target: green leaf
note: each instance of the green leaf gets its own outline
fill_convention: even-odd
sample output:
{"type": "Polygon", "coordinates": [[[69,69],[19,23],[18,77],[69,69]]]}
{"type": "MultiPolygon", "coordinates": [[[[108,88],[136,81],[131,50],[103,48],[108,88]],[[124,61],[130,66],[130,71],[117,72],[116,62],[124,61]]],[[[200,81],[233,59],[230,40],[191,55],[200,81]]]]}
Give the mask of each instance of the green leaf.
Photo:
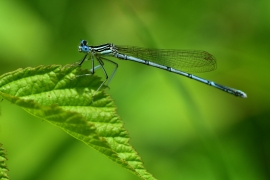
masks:
{"type": "Polygon", "coordinates": [[[123,124],[116,112],[116,108],[111,98],[103,91],[96,91],[102,82],[99,77],[93,75],[85,76],[79,76],[90,72],[86,70],[82,70],[76,66],[72,65],[67,65],[63,67],[59,65],[52,65],[50,66],[41,66],[34,68],[21,69],[5,74],[0,77],[0,95],[6,100],[20,106],[29,113],[35,116],[43,119],[59,127],[72,136],[102,153],[115,162],[121,165],[131,171],[142,179],[155,179],[151,174],[147,172],[143,165],[141,158],[129,143],[129,137],[127,131],[123,128],[123,124]]]}
{"type": "Polygon", "coordinates": [[[6,151],[2,148],[2,144],[0,144],[0,180],[9,180],[9,178],[7,174],[8,170],[8,169],[5,162],[7,160],[6,155],[6,151]]]}

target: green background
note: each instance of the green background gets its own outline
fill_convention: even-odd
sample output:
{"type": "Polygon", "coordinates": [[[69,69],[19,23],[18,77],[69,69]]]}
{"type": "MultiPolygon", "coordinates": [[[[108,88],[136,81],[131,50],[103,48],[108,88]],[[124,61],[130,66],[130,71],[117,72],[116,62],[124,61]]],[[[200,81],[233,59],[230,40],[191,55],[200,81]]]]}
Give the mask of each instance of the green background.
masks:
{"type": "MultiPolygon", "coordinates": [[[[148,171],[158,179],[195,179],[206,180],[223,179],[235,180],[242,179],[259,180],[270,179],[270,95],[269,71],[270,63],[270,0],[259,1],[243,0],[200,1],[176,0],[98,1],[70,1],[66,0],[52,1],[7,1],[1,0],[0,5],[0,74],[22,68],[42,65],[75,63],[84,56],[77,52],[80,39],[87,39],[90,45],[97,45],[109,42],[117,44],[167,49],[195,49],[208,51],[217,58],[219,68],[215,71],[196,75],[244,91],[248,94],[248,99],[241,99],[189,79],[168,72],[131,62],[114,60],[119,64],[119,68],[107,91],[114,99],[120,115],[131,138],[130,142],[142,158],[148,171]]],[[[133,174],[94,150],[66,134],[61,130],[28,114],[18,107],[3,100],[0,105],[1,109],[0,124],[0,142],[8,152],[8,164],[10,177],[17,180],[78,179],[140,179],[133,174]]],[[[89,62],[82,67],[90,68],[89,62]]],[[[108,71],[113,70],[108,64],[108,71]]],[[[96,73],[102,76],[101,72],[96,73]]]]}

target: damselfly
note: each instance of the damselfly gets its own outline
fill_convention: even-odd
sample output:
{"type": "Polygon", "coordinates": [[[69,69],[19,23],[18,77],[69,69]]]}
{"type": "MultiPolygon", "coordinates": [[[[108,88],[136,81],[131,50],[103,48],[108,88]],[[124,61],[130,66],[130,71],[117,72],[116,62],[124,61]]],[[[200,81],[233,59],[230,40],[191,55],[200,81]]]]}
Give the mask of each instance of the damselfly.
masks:
{"type": "Polygon", "coordinates": [[[111,56],[117,58],[121,60],[128,60],[144,64],[158,68],[181,75],[198,81],[239,97],[246,98],[247,96],[245,93],[239,90],[224,86],[208,80],[193,75],[189,72],[204,72],[211,71],[216,69],[216,60],[214,56],[205,51],[193,50],[168,50],[152,49],[130,46],[120,46],[109,43],[97,46],[88,46],[87,40],[82,40],[79,46],[79,52],[82,52],[86,54],[82,60],[78,65],[83,65],[83,62],[90,59],[92,62],[91,74],[84,74],[89,75],[94,74],[95,70],[101,67],[105,75],[105,79],[99,87],[97,91],[108,81],[108,84],[118,68],[118,64],[111,60],[104,57],[105,56],[111,56]],[[110,62],[116,66],[111,76],[109,77],[104,66],[104,61],[110,62]],[[95,58],[100,65],[95,66],[94,62],[95,58]]]}

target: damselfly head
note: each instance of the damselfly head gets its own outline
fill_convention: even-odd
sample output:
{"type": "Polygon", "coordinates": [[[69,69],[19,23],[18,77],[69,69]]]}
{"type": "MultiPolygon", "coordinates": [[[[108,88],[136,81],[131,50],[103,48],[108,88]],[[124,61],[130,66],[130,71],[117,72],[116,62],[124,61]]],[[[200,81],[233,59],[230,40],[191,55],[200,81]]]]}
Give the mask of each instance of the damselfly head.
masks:
{"type": "Polygon", "coordinates": [[[86,40],[82,40],[80,43],[79,48],[78,46],[78,51],[81,52],[83,52],[88,53],[90,50],[90,46],[89,48],[88,44],[86,40]]]}

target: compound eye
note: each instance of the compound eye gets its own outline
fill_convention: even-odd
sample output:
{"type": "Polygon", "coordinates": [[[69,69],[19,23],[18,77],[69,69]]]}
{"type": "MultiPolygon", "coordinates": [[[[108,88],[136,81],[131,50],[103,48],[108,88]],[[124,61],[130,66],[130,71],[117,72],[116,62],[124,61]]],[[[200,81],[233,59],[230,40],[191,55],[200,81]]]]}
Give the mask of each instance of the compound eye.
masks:
{"type": "Polygon", "coordinates": [[[85,45],[87,45],[88,44],[86,40],[82,40],[82,44],[85,45]]]}

